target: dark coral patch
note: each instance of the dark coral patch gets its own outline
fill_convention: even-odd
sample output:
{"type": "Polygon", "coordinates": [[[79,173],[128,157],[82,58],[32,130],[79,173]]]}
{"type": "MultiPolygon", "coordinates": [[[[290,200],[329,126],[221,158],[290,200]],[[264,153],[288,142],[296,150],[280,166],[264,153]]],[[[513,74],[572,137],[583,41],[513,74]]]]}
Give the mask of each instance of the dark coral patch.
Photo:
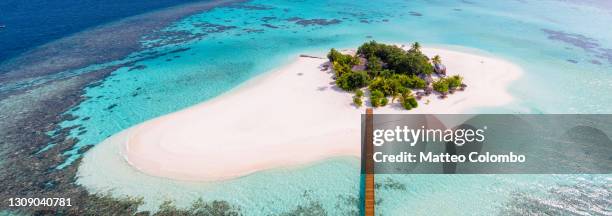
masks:
{"type": "Polygon", "coordinates": [[[548,34],[548,39],[560,41],[567,43],[586,50],[590,50],[596,48],[600,46],[598,42],[595,39],[591,38],[578,34],[567,33],[560,31],[556,31],[547,29],[543,29],[541,30],[548,34]]]}
{"type": "Polygon", "coordinates": [[[208,33],[218,33],[223,32],[228,30],[238,28],[235,26],[228,26],[216,24],[205,22],[200,22],[202,23],[197,23],[193,25],[200,28],[205,32],[208,33]]]}
{"type": "Polygon", "coordinates": [[[248,28],[244,29],[245,32],[250,33],[262,33],[265,31],[262,29],[253,29],[248,28]]]}
{"type": "Polygon", "coordinates": [[[119,106],[117,104],[113,104],[111,105],[106,108],[107,110],[111,110],[117,106],[119,106]]]}
{"type": "Polygon", "coordinates": [[[411,12],[408,13],[412,16],[415,16],[420,17],[424,15],[418,12],[411,11],[411,12]]]}
{"type": "Polygon", "coordinates": [[[141,70],[146,69],[146,66],[144,65],[137,65],[132,67],[131,67],[127,70],[130,71],[137,70],[141,70]]]}
{"type": "Polygon", "coordinates": [[[569,44],[582,49],[587,52],[593,54],[595,57],[606,60],[612,65],[612,49],[601,47],[601,44],[596,39],[584,36],[579,34],[569,33],[547,29],[542,29],[542,31],[548,34],[548,39],[552,40],[559,41],[569,44]]]}
{"type": "Polygon", "coordinates": [[[337,24],[341,23],[343,21],[336,19],[305,19],[297,17],[293,17],[288,19],[287,20],[287,21],[294,22],[299,25],[306,26],[311,26],[316,25],[323,26],[337,24]]]}
{"type": "Polygon", "coordinates": [[[262,24],[262,26],[275,29],[276,29],[280,27],[276,26],[270,24],[264,23],[266,24],[262,24]]]}
{"type": "Polygon", "coordinates": [[[298,21],[303,19],[302,18],[296,17],[292,17],[285,20],[292,22],[298,21]]]}
{"type": "Polygon", "coordinates": [[[599,51],[600,52],[599,57],[603,59],[607,59],[610,64],[612,64],[612,49],[602,48],[600,48],[599,51]]]}
{"type": "Polygon", "coordinates": [[[270,20],[274,20],[278,18],[273,16],[272,16],[268,16],[266,17],[262,17],[260,20],[264,22],[269,22],[270,20]]]}

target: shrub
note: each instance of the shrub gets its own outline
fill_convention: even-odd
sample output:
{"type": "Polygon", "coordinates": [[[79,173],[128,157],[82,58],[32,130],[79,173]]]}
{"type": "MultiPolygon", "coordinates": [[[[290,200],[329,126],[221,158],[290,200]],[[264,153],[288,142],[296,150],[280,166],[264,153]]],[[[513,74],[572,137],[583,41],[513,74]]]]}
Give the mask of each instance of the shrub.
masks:
{"type": "Polygon", "coordinates": [[[385,78],[389,78],[393,76],[395,72],[391,70],[385,69],[381,71],[379,75],[381,77],[385,78]]]}
{"type": "Polygon", "coordinates": [[[424,80],[418,77],[413,75],[412,78],[411,82],[412,80],[411,86],[408,87],[412,88],[425,89],[427,86],[427,82],[424,80]]]}
{"type": "Polygon", "coordinates": [[[342,64],[351,65],[351,66],[355,65],[359,63],[359,59],[350,55],[347,55],[343,54],[336,50],[332,48],[328,54],[327,56],[329,61],[332,62],[337,62],[342,64]]]}
{"type": "Polygon", "coordinates": [[[448,78],[447,78],[449,86],[449,88],[454,89],[452,88],[457,88],[461,86],[463,79],[462,77],[458,75],[455,75],[448,78]]]}
{"type": "Polygon", "coordinates": [[[390,94],[391,90],[391,87],[386,78],[381,77],[377,77],[371,82],[369,86],[369,90],[372,92],[377,91],[381,92],[383,95],[387,95],[390,94]]]}
{"type": "Polygon", "coordinates": [[[336,50],[337,49],[332,48],[328,54],[327,53],[327,57],[330,62],[334,62],[341,57],[338,56],[342,55],[341,53],[336,50]]]}
{"type": "Polygon", "coordinates": [[[379,44],[379,46],[375,54],[378,57],[384,62],[389,63],[391,59],[397,56],[405,55],[406,51],[401,48],[394,45],[379,44]]]}
{"type": "Polygon", "coordinates": [[[371,99],[372,106],[376,107],[385,106],[388,102],[387,98],[386,98],[382,92],[378,90],[375,90],[371,92],[370,101],[371,99]]]}
{"type": "Polygon", "coordinates": [[[363,44],[358,48],[357,53],[364,56],[375,56],[376,53],[379,48],[380,45],[375,41],[371,41],[363,44]]]}
{"type": "Polygon", "coordinates": [[[397,73],[413,75],[426,74],[430,74],[434,72],[433,66],[429,63],[429,59],[423,54],[419,52],[411,52],[404,54],[393,54],[387,62],[388,64],[388,68],[393,70],[397,73]]]}
{"type": "Polygon", "coordinates": [[[374,97],[380,98],[384,97],[384,94],[381,92],[377,90],[375,90],[371,92],[371,96],[374,97]]]}
{"type": "Polygon", "coordinates": [[[413,108],[411,104],[406,100],[402,100],[401,103],[402,106],[407,110],[411,110],[413,108]]]}
{"type": "Polygon", "coordinates": [[[340,76],[336,81],[337,85],[344,90],[350,91],[367,86],[369,81],[369,78],[366,72],[362,71],[356,71],[358,72],[350,71],[352,72],[345,73],[340,76]]]}
{"type": "Polygon", "coordinates": [[[362,90],[358,89],[356,90],[355,91],[355,96],[353,98],[353,102],[356,106],[361,107],[363,104],[362,98],[364,94],[362,90]]]}
{"type": "Polygon", "coordinates": [[[356,90],[355,91],[356,97],[360,97],[359,98],[363,97],[364,94],[362,90],[358,89],[356,90]]]}
{"type": "Polygon", "coordinates": [[[389,77],[378,77],[373,80],[369,86],[370,91],[377,90],[381,92],[386,96],[393,96],[405,93],[405,92],[409,92],[412,86],[408,85],[412,82],[407,76],[403,75],[393,75],[389,77]]]}
{"type": "Polygon", "coordinates": [[[347,55],[343,54],[332,48],[328,54],[327,56],[332,65],[337,77],[339,77],[344,74],[350,72],[353,66],[359,64],[359,59],[356,57],[349,55],[347,55]]]}
{"type": "Polygon", "coordinates": [[[405,109],[410,110],[414,108],[418,107],[418,103],[416,99],[410,94],[404,94],[402,95],[401,104],[405,109]]]}
{"type": "Polygon", "coordinates": [[[411,98],[407,98],[409,99],[407,100],[409,104],[412,104],[410,105],[414,108],[417,108],[418,107],[418,103],[416,99],[413,97],[409,97],[411,98]]]}
{"type": "Polygon", "coordinates": [[[371,41],[363,44],[358,48],[357,53],[363,56],[370,57],[374,56],[379,58],[383,62],[388,62],[392,56],[402,55],[406,53],[403,49],[394,45],[389,45],[378,43],[375,41],[371,41]]]}
{"type": "Polygon", "coordinates": [[[361,107],[363,105],[363,101],[362,101],[361,97],[359,97],[355,96],[354,98],[353,96],[353,102],[356,106],[361,107]]]}
{"type": "Polygon", "coordinates": [[[409,75],[399,74],[395,74],[393,77],[398,80],[401,85],[407,88],[415,88],[422,89],[426,87],[427,86],[426,81],[414,75],[408,76],[409,75]]]}
{"type": "Polygon", "coordinates": [[[441,93],[447,93],[449,89],[449,85],[447,80],[445,79],[441,79],[433,83],[433,89],[441,93]]]}
{"type": "Polygon", "coordinates": [[[402,95],[409,94],[407,95],[411,94],[411,90],[407,88],[400,85],[400,86],[393,90],[392,97],[392,101],[390,102],[394,102],[396,98],[400,98],[400,99],[404,96],[402,95]]]}
{"type": "Polygon", "coordinates": [[[342,75],[351,72],[351,67],[347,65],[336,62],[332,62],[332,67],[334,71],[337,78],[338,78],[342,75]]]}
{"type": "Polygon", "coordinates": [[[381,108],[382,106],[386,106],[388,103],[388,99],[385,97],[384,97],[380,100],[380,104],[381,108]]]}
{"type": "Polygon", "coordinates": [[[402,74],[394,74],[393,77],[394,79],[398,80],[398,81],[402,86],[406,87],[410,87],[410,86],[412,82],[410,77],[406,75],[402,74]]]}

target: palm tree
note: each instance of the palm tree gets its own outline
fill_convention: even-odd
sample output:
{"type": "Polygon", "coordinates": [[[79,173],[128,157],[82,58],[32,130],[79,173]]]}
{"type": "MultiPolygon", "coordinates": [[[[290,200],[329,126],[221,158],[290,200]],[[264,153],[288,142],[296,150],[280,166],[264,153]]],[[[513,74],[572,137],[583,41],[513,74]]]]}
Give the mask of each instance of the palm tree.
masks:
{"type": "Polygon", "coordinates": [[[432,62],[435,64],[441,64],[441,57],[439,55],[435,55],[432,59],[432,62]]]}
{"type": "Polygon", "coordinates": [[[411,50],[414,51],[420,51],[421,47],[420,43],[418,42],[414,42],[411,46],[411,50]]]}

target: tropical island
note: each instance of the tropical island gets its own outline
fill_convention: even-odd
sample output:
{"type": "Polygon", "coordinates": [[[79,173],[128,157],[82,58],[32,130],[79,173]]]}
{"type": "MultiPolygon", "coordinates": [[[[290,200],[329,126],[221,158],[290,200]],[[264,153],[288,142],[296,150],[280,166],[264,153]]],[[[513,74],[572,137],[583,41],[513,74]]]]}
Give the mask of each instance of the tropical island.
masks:
{"type": "Polygon", "coordinates": [[[186,194],[210,194],[211,187],[202,187],[192,182],[219,182],[213,184],[234,184],[250,179],[245,176],[275,168],[296,169],[330,159],[343,158],[354,160],[360,156],[361,115],[366,109],[356,106],[355,100],[363,106],[376,106],[375,114],[402,114],[410,104],[410,114],[440,114],[469,113],[475,108],[507,105],[515,100],[506,88],[522,75],[521,68],[505,60],[463,47],[422,47],[418,44],[393,46],[369,42],[356,49],[332,50],[325,59],[328,50],[295,56],[293,60],[275,69],[253,78],[242,85],[220,96],[185,109],[149,120],[113,135],[87,152],[79,166],[77,183],[96,193],[106,193],[110,187],[114,196],[134,195],[144,197],[144,209],[154,209],[161,204],[167,194],[176,194],[177,204],[194,202],[186,194]],[[463,82],[470,84],[462,93],[442,98],[453,91],[461,91],[463,82]],[[159,193],[147,193],[146,187],[159,186],[159,193]]]}
{"type": "Polygon", "coordinates": [[[379,107],[386,106],[389,102],[388,97],[392,97],[391,104],[398,98],[401,106],[408,110],[418,107],[418,100],[437,92],[442,99],[446,98],[448,94],[453,94],[456,90],[463,91],[468,86],[463,83],[463,77],[459,75],[446,76],[446,68],[442,63],[441,57],[437,54],[430,60],[421,50],[421,46],[417,41],[407,50],[397,46],[370,41],[362,44],[354,55],[341,53],[332,47],[327,56],[334,72],[336,85],[343,90],[356,92],[352,102],[359,107],[363,105],[364,88],[369,90],[370,102],[373,107],[379,107]]]}

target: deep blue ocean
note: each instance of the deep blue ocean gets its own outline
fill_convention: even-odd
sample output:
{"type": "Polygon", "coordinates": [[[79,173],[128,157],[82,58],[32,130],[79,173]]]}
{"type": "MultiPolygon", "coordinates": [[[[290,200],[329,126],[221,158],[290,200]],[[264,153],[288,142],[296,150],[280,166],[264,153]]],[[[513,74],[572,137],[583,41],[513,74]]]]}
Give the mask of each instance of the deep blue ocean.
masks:
{"type": "Polygon", "coordinates": [[[0,62],[16,56],[38,46],[86,29],[103,24],[150,11],[185,3],[198,1],[196,0],[158,0],[154,1],[138,0],[134,1],[114,0],[81,0],[77,1],[63,0],[45,1],[47,0],[30,0],[26,1],[18,0],[4,0],[0,2],[0,24],[6,27],[0,30],[0,62]]]}

